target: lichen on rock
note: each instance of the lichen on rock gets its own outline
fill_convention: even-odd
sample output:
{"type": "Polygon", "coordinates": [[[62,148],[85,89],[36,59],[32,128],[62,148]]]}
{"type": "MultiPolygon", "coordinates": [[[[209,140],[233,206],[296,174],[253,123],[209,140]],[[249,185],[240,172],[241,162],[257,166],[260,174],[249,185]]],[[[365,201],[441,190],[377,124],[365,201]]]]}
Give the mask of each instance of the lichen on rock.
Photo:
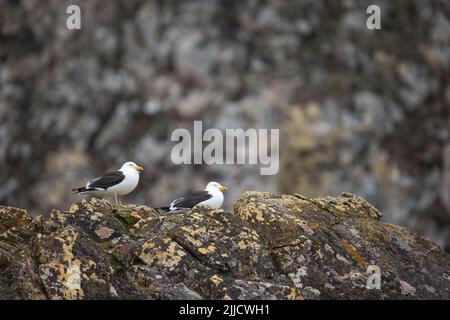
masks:
{"type": "Polygon", "coordinates": [[[450,299],[450,257],[432,242],[403,228],[381,222],[382,214],[365,200],[356,195],[346,193],[336,198],[329,197],[313,199],[300,195],[279,195],[271,193],[246,192],[235,202],[233,212],[199,206],[191,210],[162,214],[149,207],[132,205],[114,206],[104,200],[92,199],[71,205],[68,211],[53,210],[47,220],[41,217],[31,218],[25,210],[0,206],[0,299],[296,299],[450,299]],[[367,289],[373,268],[380,271],[380,289],[367,289]]]}

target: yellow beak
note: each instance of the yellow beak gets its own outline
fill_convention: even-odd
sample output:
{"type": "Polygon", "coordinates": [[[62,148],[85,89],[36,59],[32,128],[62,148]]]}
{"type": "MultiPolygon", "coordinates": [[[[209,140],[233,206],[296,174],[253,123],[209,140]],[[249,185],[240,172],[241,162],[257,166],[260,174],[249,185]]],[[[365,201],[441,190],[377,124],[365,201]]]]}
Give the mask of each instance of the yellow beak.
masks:
{"type": "Polygon", "coordinates": [[[228,189],[228,188],[224,186],[220,186],[219,189],[221,191],[227,191],[228,189]]]}
{"type": "Polygon", "coordinates": [[[140,166],[136,166],[136,170],[140,172],[141,172],[145,169],[144,168],[140,166]]]}

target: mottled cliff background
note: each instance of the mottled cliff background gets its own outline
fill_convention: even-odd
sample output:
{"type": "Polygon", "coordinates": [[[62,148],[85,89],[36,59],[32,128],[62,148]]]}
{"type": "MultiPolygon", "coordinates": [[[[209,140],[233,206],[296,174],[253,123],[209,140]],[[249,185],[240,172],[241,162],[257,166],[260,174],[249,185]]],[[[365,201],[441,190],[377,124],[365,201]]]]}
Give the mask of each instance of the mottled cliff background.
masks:
{"type": "Polygon", "coordinates": [[[166,204],[172,197],[203,186],[208,180],[216,179],[231,187],[224,207],[231,210],[231,205],[244,190],[252,190],[300,193],[310,196],[336,195],[344,191],[359,194],[384,212],[386,221],[407,226],[450,249],[450,2],[446,0],[353,1],[321,0],[285,1],[123,1],[0,0],[0,203],[29,209],[34,213],[47,213],[52,207],[63,208],[77,199],[69,191],[90,177],[118,167],[127,160],[133,160],[146,167],[142,183],[125,201],[158,206],[166,204]],[[176,166],[170,160],[172,130],[179,128],[191,128],[194,120],[203,120],[204,127],[231,128],[280,128],[280,170],[278,175],[262,177],[256,166],[176,166]],[[66,7],[75,3],[81,7],[82,29],[77,31],[66,29],[66,7]],[[368,4],[377,4],[382,8],[381,30],[367,30],[366,25],[368,4]]]}

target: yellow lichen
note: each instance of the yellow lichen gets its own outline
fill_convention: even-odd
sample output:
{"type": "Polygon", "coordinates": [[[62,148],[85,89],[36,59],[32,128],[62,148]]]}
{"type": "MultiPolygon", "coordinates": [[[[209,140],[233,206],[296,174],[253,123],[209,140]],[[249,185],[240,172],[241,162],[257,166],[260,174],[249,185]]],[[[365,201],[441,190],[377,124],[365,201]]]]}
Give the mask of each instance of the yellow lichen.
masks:
{"type": "Polygon", "coordinates": [[[141,253],[139,257],[144,263],[149,264],[157,263],[171,270],[179,263],[186,254],[181,248],[178,244],[169,238],[164,238],[163,243],[168,245],[165,250],[157,245],[152,241],[148,241],[143,244],[141,253]]]}
{"type": "Polygon", "coordinates": [[[60,211],[54,211],[56,214],[56,218],[58,222],[63,223],[67,220],[66,215],[60,211]]]}
{"type": "Polygon", "coordinates": [[[107,283],[106,282],[105,280],[98,278],[98,276],[94,273],[92,273],[89,277],[90,280],[103,284],[107,283]]]}
{"type": "Polygon", "coordinates": [[[255,210],[256,212],[256,220],[261,221],[259,222],[263,222],[265,220],[264,217],[263,212],[261,210],[257,209],[255,210]]]}
{"type": "Polygon", "coordinates": [[[304,300],[303,296],[302,296],[297,288],[290,287],[290,292],[287,296],[287,299],[292,300],[304,300]]]}
{"type": "Polygon", "coordinates": [[[198,221],[203,219],[203,216],[200,214],[196,212],[191,212],[190,218],[191,218],[198,221]]]}
{"type": "Polygon", "coordinates": [[[209,247],[203,247],[198,249],[199,252],[203,254],[211,253],[216,251],[216,247],[214,243],[211,244],[207,246],[209,247]]]}
{"type": "Polygon", "coordinates": [[[244,240],[240,240],[238,243],[238,247],[243,250],[245,250],[248,246],[246,241],[244,240]]]}
{"type": "Polygon", "coordinates": [[[244,219],[248,219],[252,217],[253,215],[252,210],[251,212],[251,207],[250,210],[239,211],[239,213],[244,219]]]}
{"type": "Polygon", "coordinates": [[[366,268],[366,263],[356,250],[348,241],[344,239],[342,242],[344,246],[349,252],[357,263],[361,265],[364,268],[366,268]]]}
{"type": "Polygon", "coordinates": [[[78,211],[79,210],[79,206],[76,204],[72,204],[69,210],[70,213],[74,213],[78,211]]]}
{"type": "Polygon", "coordinates": [[[80,269],[81,261],[75,258],[69,265],[66,272],[66,278],[63,283],[66,288],[63,293],[65,299],[76,299],[84,297],[83,289],[81,287],[81,273],[80,269]]]}
{"type": "Polygon", "coordinates": [[[56,274],[58,281],[61,285],[59,294],[51,294],[52,298],[56,299],[60,298],[69,299],[79,299],[84,297],[84,293],[81,285],[81,281],[83,277],[81,269],[81,261],[78,259],[74,259],[73,248],[78,237],[78,234],[75,229],[69,227],[60,231],[58,235],[54,238],[62,244],[62,252],[59,253],[50,251],[42,252],[40,259],[44,261],[48,261],[46,264],[47,270],[56,274]]]}
{"type": "Polygon", "coordinates": [[[214,275],[210,278],[212,282],[216,285],[218,285],[223,282],[223,279],[217,275],[214,275]]]}
{"type": "Polygon", "coordinates": [[[202,245],[202,242],[201,241],[196,239],[190,235],[185,235],[186,240],[187,240],[192,244],[197,247],[202,245]]]}

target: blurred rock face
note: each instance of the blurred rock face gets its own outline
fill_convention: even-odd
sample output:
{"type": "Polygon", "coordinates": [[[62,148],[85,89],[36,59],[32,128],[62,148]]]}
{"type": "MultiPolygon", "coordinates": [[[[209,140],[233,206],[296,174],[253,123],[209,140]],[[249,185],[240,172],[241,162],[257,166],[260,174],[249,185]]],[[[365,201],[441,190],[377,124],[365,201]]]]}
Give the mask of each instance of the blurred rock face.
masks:
{"type": "Polygon", "coordinates": [[[299,192],[314,196],[350,191],[362,195],[385,212],[385,220],[407,225],[449,247],[450,203],[450,88],[448,81],[450,60],[449,1],[379,1],[382,11],[382,30],[372,31],[365,28],[365,11],[370,1],[301,1],[296,2],[260,1],[233,2],[225,1],[185,1],[181,2],[121,1],[106,4],[102,1],[50,1],[44,6],[38,1],[0,1],[0,202],[41,212],[73,202],[69,189],[84,183],[85,179],[119,167],[125,161],[134,160],[146,168],[142,183],[126,201],[158,206],[167,204],[173,197],[203,186],[209,180],[218,180],[231,187],[225,202],[226,209],[244,190],[299,192]],[[280,128],[281,166],[278,176],[262,177],[255,166],[174,166],[170,160],[172,130],[180,127],[191,128],[194,120],[203,120],[204,128],[280,128]],[[79,4],[82,12],[82,31],[70,31],[65,28],[66,9],[69,4],[79,4]]]}

